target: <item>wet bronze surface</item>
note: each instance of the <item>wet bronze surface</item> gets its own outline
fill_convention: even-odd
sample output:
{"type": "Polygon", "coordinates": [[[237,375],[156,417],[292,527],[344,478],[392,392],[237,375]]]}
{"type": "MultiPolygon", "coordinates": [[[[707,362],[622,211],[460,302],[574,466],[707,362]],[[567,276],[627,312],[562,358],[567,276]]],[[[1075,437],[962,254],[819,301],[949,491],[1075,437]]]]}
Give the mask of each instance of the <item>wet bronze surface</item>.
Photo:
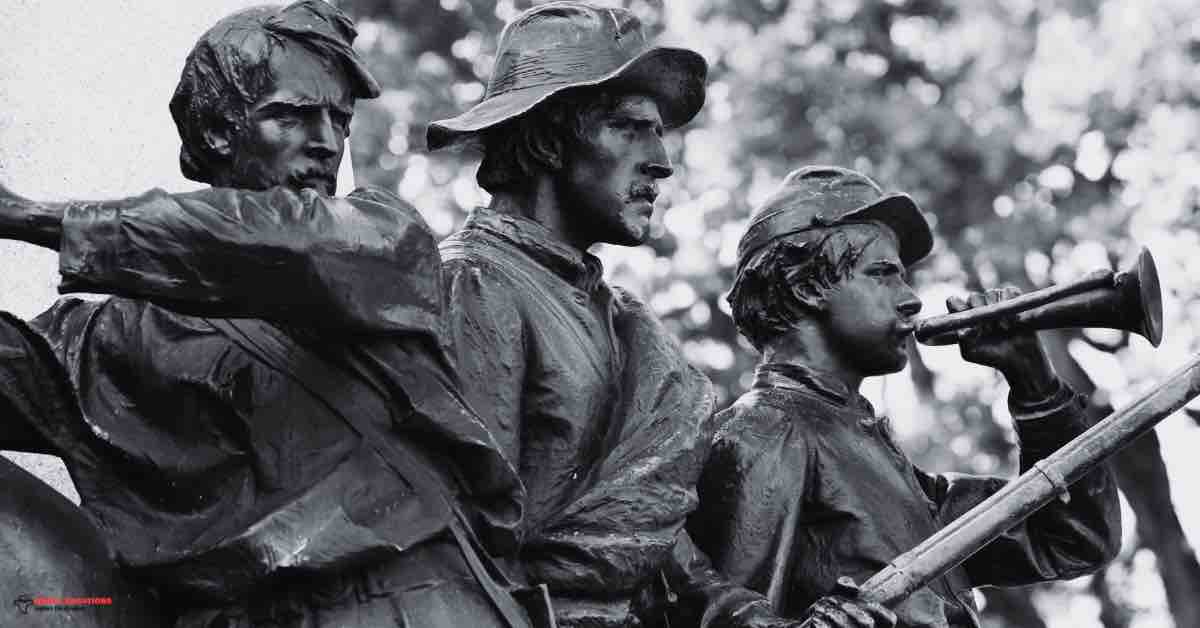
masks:
{"type": "Polygon", "coordinates": [[[83,501],[77,509],[25,475],[7,526],[31,552],[18,557],[37,569],[38,584],[104,583],[119,575],[159,594],[167,619],[119,626],[251,626],[277,619],[318,626],[422,624],[521,626],[528,621],[481,561],[488,550],[513,548],[523,500],[516,473],[458,393],[437,332],[441,311],[438,252],[428,227],[414,209],[388,193],[361,190],[339,199],[329,199],[353,100],[379,92],[350,46],[355,34],[348,18],[324,2],[308,0],[291,5],[246,10],[217,23],[190,55],[172,106],[184,143],[180,163],[189,178],[237,187],[173,196],[158,191],[114,202],[37,203],[4,192],[2,235],[59,249],[65,289],[112,294],[105,300],[62,299],[30,325],[5,316],[0,332],[10,359],[0,364],[0,395],[6,408],[3,444],[62,455],[83,501]],[[58,517],[80,547],[42,548],[62,540],[47,536],[58,517]]]}

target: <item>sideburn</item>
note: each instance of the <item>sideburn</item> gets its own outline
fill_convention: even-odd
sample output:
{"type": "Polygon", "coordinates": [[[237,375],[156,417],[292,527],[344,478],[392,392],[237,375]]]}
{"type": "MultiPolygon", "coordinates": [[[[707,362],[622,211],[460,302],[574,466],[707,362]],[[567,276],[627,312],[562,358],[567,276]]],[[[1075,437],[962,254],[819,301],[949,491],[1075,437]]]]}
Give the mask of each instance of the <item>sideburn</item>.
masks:
{"type": "Polygon", "coordinates": [[[229,163],[228,176],[229,180],[228,185],[233,187],[256,190],[262,190],[284,183],[281,181],[269,181],[263,164],[270,159],[264,159],[260,153],[249,150],[246,139],[251,134],[244,122],[231,137],[231,145],[234,149],[229,163]]]}

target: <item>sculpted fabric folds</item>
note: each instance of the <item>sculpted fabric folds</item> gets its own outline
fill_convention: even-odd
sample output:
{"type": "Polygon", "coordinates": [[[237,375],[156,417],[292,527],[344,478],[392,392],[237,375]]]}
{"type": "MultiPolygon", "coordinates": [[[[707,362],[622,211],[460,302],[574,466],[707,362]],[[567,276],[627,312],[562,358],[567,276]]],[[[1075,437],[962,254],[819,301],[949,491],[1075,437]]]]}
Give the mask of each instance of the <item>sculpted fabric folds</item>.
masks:
{"type": "MultiPolygon", "coordinates": [[[[1003,486],[1005,478],[956,474],[932,475],[919,471],[895,445],[866,400],[833,381],[827,381],[793,365],[761,365],[754,388],[717,417],[721,426],[700,484],[701,508],[688,524],[693,537],[730,579],[763,593],[776,588],[783,594],[776,602],[785,616],[800,616],[808,605],[833,589],[838,576],[850,576],[859,583],[1003,486]]],[[[963,564],[895,606],[902,627],[978,627],[979,621],[971,588],[988,585],[1017,585],[1073,577],[1094,570],[1119,542],[1120,527],[1115,507],[1115,486],[1109,473],[1099,469],[1072,486],[1069,504],[1056,501],[997,539],[963,564]]],[[[1090,427],[1077,397],[1065,386],[1041,407],[1012,406],[1022,447],[1021,471],[1090,427]]],[[[731,625],[726,618],[712,617],[711,627],[731,625]]]]}
{"type": "Polygon", "coordinates": [[[179,311],[202,316],[217,312],[224,317],[253,317],[354,332],[409,332],[435,335],[441,310],[440,269],[433,235],[414,208],[379,190],[357,190],[343,199],[321,198],[311,191],[297,193],[277,187],[270,191],[252,194],[232,189],[211,189],[173,196],[157,189],[134,199],[97,205],[73,205],[65,217],[61,256],[62,292],[110,292],[119,286],[121,296],[150,299],[179,311]]]}
{"type": "Polygon", "coordinates": [[[360,192],[335,202],[308,193],[215,190],[172,198],[157,192],[116,204],[74,208],[61,262],[70,287],[143,296],[152,302],[116,297],[99,300],[64,298],[33,323],[48,345],[17,321],[5,319],[5,334],[31,344],[30,361],[0,363],[5,378],[71,382],[80,407],[28,408],[44,435],[63,453],[87,511],[107,535],[120,562],[193,601],[235,599],[265,576],[282,570],[350,566],[367,557],[404,550],[445,530],[445,510],[423,478],[399,477],[340,415],[348,409],[297,383],[295,370],[310,364],[337,386],[353,386],[356,412],[364,413],[412,460],[463,494],[463,507],[481,526],[481,537],[501,550],[513,547],[523,502],[520,482],[498,446],[456,392],[437,328],[441,314],[437,251],[427,227],[412,208],[385,194],[360,192]],[[224,325],[196,315],[216,306],[250,317],[283,321],[231,320],[224,325]],[[347,275],[341,265],[344,252],[357,251],[358,267],[378,270],[347,275]],[[353,327],[350,333],[299,323],[312,320],[353,327]],[[253,255],[222,256],[226,247],[255,251],[253,255]],[[204,201],[219,194],[223,211],[204,201]],[[309,235],[289,237],[292,228],[309,235]]]}
{"type": "Polygon", "coordinates": [[[524,219],[478,208],[461,231],[441,244],[449,278],[451,335],[457,345],[456,360],[468,398],[519,467],[528,495],[521,560],[529,582],[549,585],[560,625],[619,626],[627,620],[635,588],[650,582],[667,562],[687,514],[697,504],[693,486],[709,442],[713,395],[708,379],[686,363],[670,336],[638,300],[601,282],[599,261],[548,237],[544,227],[524,219]]]}
{"type": "Polygon", "coordinates": [[[595,480],[551,521],[544,524],[539,537],[530,540],[526,552],[532,556],[534,579],[554,582],[559,588],[593,594],[632,590],[664,562],[687,515],[697,504],[692,483],[696,470],[705,453],[707,421],[714,403],[707,379],[683,361],[666,332],[641,303],[619,292],[615,322],[617,336],[628,351],[623,384],[623,403],[614,415],[621,424],[613,428],[617,433],[616,447],[596,463],[595,480]]]}

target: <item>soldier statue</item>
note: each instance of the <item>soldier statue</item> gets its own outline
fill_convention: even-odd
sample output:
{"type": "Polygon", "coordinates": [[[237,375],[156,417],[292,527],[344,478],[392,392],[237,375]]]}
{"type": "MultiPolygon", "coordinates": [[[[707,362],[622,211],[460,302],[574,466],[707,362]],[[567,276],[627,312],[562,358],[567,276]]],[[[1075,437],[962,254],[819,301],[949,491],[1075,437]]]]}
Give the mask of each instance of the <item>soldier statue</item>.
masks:
{"type": "MultiPolygon", "coordinates": [[[[170,108],[183,142],[179,162],[186,176],[216,187],[182,195],[155,190],[133,198],[101,202],[39,203],[2,190],[0,235],[57,249],[63,290],[111,294],[103,300],[66,297],[28,324],[6,315],[0,323],[0,404],[5,405],[1,446],[61,455],[82,498],[81,513],[26,495],[7,502],[0,539],[60,524],[49,518],[68,511],[74,527],[93,530],[86,548],[28,547],[25,564],[58,564],[64,581],[80,568],[110,572],[157,595],[165,620],[140,624],[192,628],[279,626],[527,626],[530,620],[505,582],[496,580],[487,554],[514,548],[525,502],[519,478],[490,434],[458,394],[441,335],[440,260],[433,235],[415,210],[387,192],[364,189],[330,199],[356,99],[378,96],[379,87],[351,46],[356,32],[347,16],[321,0],[303,0],[290,5],[250,9],[228,16],[203,35],[188,57],[170,108]],[[72,552],[106,561],[66,562],[72,552]]],[[[25,494],[38,489],[23,475],[25,494]]]]}
{"type": "MultiPolygon", "coordinates": [[[[909,195],[883,193],[877,184],[858,171],[812,165],[792,172],[756,212],[739,243],[735,282],[728,297],[738,329],[761,353],[752,388],[719,416],[717,437],[699,484],[700,506],[688,525],[695,540],[727,578],[762,594],[757,604],[809,626],[877,626],[978,628],[980,622],[972,588],[988,585],[1011,586],[1081,576],[1106,564],[1119,549],[1121,527],[1114,480],[1102,466],[1071,487],[1067,500],[1056,501],[1006,533],[959,566],[889,610],[857,599],[854,586],[1004,486],[1005,478],[957,474],[929,474],[916,467],[896,444],[888,423],[858,391],[864,378],[902,370],[920,301],[907,282],[907,269],[930,253],[933,237],[925,219],[909,195]]],[[[1017,427],[1022,472],[1090,427],[1081,398],[1056,376],[1035,333],[1007,331],[1002,321],[961,332],[960,347],[964,359],[998,369],[1010,384],[1009,406],[1017,427]]],[[[947,301],[950,311],[961,311],[1015,296],[1014,290],[993,290],[947,301]]]]}

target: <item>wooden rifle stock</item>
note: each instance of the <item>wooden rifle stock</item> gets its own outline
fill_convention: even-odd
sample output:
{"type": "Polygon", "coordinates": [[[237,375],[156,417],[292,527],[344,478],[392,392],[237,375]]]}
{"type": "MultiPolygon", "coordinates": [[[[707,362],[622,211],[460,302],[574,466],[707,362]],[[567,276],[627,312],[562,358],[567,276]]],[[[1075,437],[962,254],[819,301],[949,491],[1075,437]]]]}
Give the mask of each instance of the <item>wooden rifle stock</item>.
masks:
{"type": "Polygon", "coordinates": [[[1068,487],[1113,455],[1153,428],[1159,422],[1200,394],[1200,355],[1125,408],[1114,412],[1012,481],[999,491],[911,550],[899,556],[860,586],[860,599],[887,605],[893,605],[963,562],[990,542],[1028,517],[1055,498],[1066,493],[1068,487]]]}

